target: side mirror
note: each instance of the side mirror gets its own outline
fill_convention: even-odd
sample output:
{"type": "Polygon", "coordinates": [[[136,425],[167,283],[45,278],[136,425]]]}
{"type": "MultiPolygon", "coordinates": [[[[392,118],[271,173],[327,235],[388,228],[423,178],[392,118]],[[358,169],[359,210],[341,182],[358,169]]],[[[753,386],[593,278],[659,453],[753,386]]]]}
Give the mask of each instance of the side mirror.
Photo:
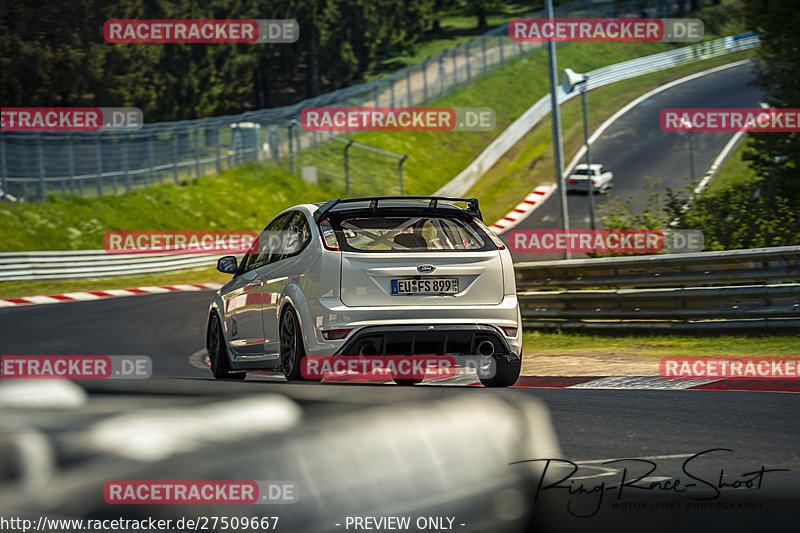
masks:
{"type": "Polygon", "coordinates": [[[217,270],[223,273],[230,274],[235,274],[238,269],[237,260],[235,256],[224,256],[219,258],[217,264],[217,270]]]}

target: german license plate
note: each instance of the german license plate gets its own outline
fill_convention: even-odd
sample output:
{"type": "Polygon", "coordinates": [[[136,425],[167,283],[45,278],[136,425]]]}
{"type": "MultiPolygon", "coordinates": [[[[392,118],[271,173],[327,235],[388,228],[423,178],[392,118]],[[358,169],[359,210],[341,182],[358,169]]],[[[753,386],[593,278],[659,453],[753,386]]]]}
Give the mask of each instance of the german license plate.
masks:
{"type": "Polygon", "coordinates": [[[421,280],[409,279],[391,279],[392,295],[427,294],[451,294],[458,293],[458,278],[426,278],[421,280]]]}

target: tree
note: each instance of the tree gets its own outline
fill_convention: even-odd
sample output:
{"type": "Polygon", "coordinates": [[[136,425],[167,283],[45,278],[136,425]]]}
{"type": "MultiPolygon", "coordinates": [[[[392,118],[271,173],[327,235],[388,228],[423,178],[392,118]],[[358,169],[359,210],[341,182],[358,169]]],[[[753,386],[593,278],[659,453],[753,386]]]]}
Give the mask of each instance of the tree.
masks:
{"type": "MultiPolygon", "coordinates": [[[[797,82],[797,73],[800,68],[800,33],[796,32],[800,24],[800,15],[795,2],[788,0],[747,0],[745,7],[746,18],[754,31],[758,33],[762,43],[758,50],[757,79],[755,84],[765,92],[765,101],[773,108],[800,108],[800,86],[797,82]]],[[[746,157],[754,171],[765,180],[763,188],[767,196],[777,195],[792,199],[800,199],[800,135],[796,132],[786,133],[767,133],[753,134],[746,157]]]]}
{"type": "Polygon", "coordinates": [[[505,7],[503,2],[499,0],[462,0],[464,8],[472,15],[477,16],[477,30],[484,31],[488,30],[488,25],[487,14],[493,11],[501,10],[505,7]]]}

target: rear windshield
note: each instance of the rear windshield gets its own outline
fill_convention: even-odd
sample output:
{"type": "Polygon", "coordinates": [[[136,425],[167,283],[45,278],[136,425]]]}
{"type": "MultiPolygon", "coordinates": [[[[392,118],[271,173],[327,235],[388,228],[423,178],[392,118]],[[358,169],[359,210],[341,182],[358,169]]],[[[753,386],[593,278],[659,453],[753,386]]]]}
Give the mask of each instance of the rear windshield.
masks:
{"type": "MultiPolygon", "coordinates": [[[[572,174],[575,175],[590,175],[590,172],[586,169],[578,169],[572,174]]],[[[602,173],[597,170],[593,170],[592,174],[596,175],[602,173]]]]}
{"type": "Polygon", "coordinates": [[[467,219],[436,216],[391,216],[387,217],[357,217],[339,220],[337,232],[345,250],[364,252],[381,252],[394,251],[398,252],[455,251],[480,251],[496,249],[490,240],[473,221],[467,219]]]}

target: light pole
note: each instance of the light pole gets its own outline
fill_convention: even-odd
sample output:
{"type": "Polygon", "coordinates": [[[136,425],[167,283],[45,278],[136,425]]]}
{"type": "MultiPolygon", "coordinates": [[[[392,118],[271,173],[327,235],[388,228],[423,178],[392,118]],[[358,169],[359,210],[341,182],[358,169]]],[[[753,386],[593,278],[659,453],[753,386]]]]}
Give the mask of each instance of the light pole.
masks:
{"type": "Polygon", "coordinates": [[[693,185],[695,182],[696,176],[695,172],[694,151],[694,136],[692,131],[693,125],[688,121],[682,119],[680,126],[684,131],[680,134],[686,135],[688,139],[689,150],[690,178],[693,185]]]}
{"type": "Polygon", "coordinates": [[[589,202],[590,224],[592,230],[596,230],[596,208],[593,183],[594,173],[591,167],[591,154],[590,149],[586,90],[589,79],[587,75],[575,73],[572,69],[566,68],[562,74],[562,87],[565,93],[569,94],[574,90],[576,86],[579,86],[581,94],[583,114],[583,125],[585,141],[586,161],[588,179],[587,182],[589,202]]]}
{"type": "MultiPolygon", "coordinates": [[[[569,218],[566,194],[566,187],[564,183],[563,152],[563,145],[561,133],[560,110],[556,95],[557,75],[557,63],[556,48],[554,40],[549,40],[547,44],[548,58],[548,74],[550,86],[550,93],[552,120],[552,127],[555,173],[555,179],[558,191],[560,208],[562,219],[562,228],[566,233],[569,229],[569,218]]],[[[546,17],[552,22],[554,15],[553,4],[552,0],[546,0],[545,4],[546,10],[546,17]]],[[[571,259],[571,252],[565,251],[565,259],[571,259]]]]}

